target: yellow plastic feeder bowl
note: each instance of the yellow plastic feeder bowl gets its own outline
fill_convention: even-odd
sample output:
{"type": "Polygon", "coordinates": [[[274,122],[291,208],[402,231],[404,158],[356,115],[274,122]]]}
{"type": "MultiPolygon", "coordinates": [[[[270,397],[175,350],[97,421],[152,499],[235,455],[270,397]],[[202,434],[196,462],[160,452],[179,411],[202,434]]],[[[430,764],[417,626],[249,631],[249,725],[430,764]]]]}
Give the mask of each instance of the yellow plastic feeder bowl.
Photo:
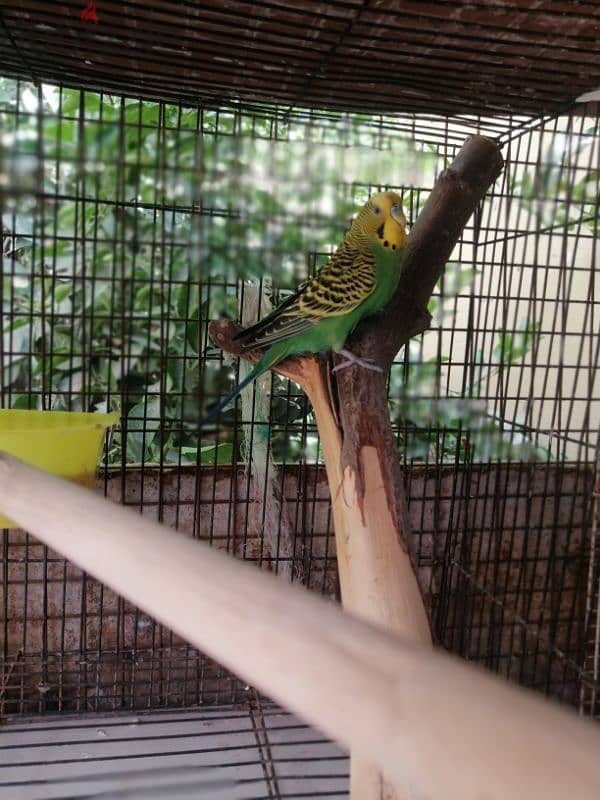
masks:
{"type": "MultiPolygon", "coordinates": [[[[30,464],[59,476],[90,488],[94,486],[97,466],[106,430],[119,421],[120,414],[115,412],[109,414],[80,412],[0,409],[0,449],[30,464]]],[[[0,514],[0,529],[18,527],[0,514]]]]}

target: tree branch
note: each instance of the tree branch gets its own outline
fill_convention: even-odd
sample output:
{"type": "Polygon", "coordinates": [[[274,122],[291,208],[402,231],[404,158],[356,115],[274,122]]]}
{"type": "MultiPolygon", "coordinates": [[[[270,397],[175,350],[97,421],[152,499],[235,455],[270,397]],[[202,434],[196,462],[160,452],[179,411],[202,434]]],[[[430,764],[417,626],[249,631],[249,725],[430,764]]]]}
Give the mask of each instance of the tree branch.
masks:
{"type": "MultiPolygon", "coordinates": [[[[399,350],[409,339],[427,329],[431,320],[426,308],[435,286],[442,274],[445,265],[465,226],[489,187],[499,175],[503,167],[503,160],[497,145],[493,140],[482,136],[469,137],[452,163],[440,176],[410,232],[407,243],[401,277],[395,295],[381,314],[363,320],[348,341],[348,348],[360,355],[373,358],[384,367],[388,367],[399,350]]],[[[345,384],[343,379],[337,383],[345,384]]]]}
{"type": "MultiPolygon", "coordinates": [[[[409,235],[400,282],[394,297],[381,314],[363,320],[345,345],[358,355],[373,359],[387,371],[399,349],[411,338],[429,327],[431,319],[426,307],[444,267],[468,220],[503,167],[503,160],[495,141],[481,136],[473,136],[467,140],[449,168],[441,174],[409,235]]],[[[358,475],[359,497],[363,494],[364,474],[358,456],[364,446],[373,446],[382,453],[387,502],[406,547],[410,540],[403,485],[396,440],[390,424],[384,375],[357,369],[346,369],[337,374],[338,400],[343,442],[342,455],[343,465],[351,468],[358,475]]],[[[334,356],[334,363],[342,359],[334,356]]]]}
{"type": "MultiPolygon", "coordinates": [[[[419,588],[409,549],[411,537],[398,451],[388,412],[385,374],[352,367],[331,376],[324,364],[309,356],[283,362],[275,371],[299,383],[311,399],[323,447],[332,502],[342,601],[347,610],[388,630],[430,647],[431,637],[423,599],[427,587],[419,588]],[[338,413],[334,407],[333,393],[337,395],[338,413]]],[[[498,148],[494,141],[478,136],[468,139],[450,167],[440,176],[409,236],[399,286],[391,302],[381,314],[362,321],[346,345],[356,354],[376,360],[387,372],[397,351],[413,336],[427,329],[431,319],[425,307],[463,228],[504,165],[498,148]]],[[[407,800],[406,788],[396,782],[389,784],[374,764],[354,755],[351,762],[351,797],[362,800],[407,800]]],[[[232,339],[238,327],[220,320],[208,328],[216,344],[237,355],[240,349],[232,339]]],[[[260,354],[254,353],[243,356],[255,361],[260,354]]]]}

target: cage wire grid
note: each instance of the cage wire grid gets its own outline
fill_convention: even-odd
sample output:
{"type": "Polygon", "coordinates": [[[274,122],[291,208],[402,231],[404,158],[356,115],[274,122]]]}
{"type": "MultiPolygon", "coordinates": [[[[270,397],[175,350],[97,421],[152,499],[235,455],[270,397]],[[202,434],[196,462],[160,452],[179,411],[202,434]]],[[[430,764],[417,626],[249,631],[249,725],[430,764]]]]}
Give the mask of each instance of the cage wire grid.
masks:
{"type": "Polygon", "coordinates": [[[50,715],[35,720],[19,721],[7,727],[0,746],[2,761],[0,797],[14,797],[16,792],[21,800],[62,800],[89,797],[201,798],[208,800],[261,800],[283,797],[348,797],[348,757],[335,745],[290,714],[256,697],[249,697],[247,704],[188,710],[163,710],[156,712],[98,714],[73,717],[50,715]]]}
{"type": "MultiPolygon", "coordinates": [[[[99,486],[108,497],[335,599],[338,587],[329,498],[317,432],[306,400],[296,386],[275,376],[246,394],[210,428],[197,434],[199,416],[239,377],[239,366],[211,347],[206,330],[211,316],[256,313],[290,289],[324,262],[369,192],[386,186],[400,192],[413,222],[439,172],[454,158],[467,133],[482,132],[503,142],[506,169],[464,232],[430,304],[433,328],[400,351],[389,378],[390,410],[404,467],[414,533],[411,542],[436,638],[442,645],[499,673],[598,716],[598,567],[596,478],[598,395],[598,118],[575,111],[560,116],[484,118],[401,115],[372,117],[253,105],[206,109],[4,79],[0,84],[3,152],[0,189],[2,208],[2,407],[120,410],[122,423],[107,440],[99,486]]],[[[0,714],[147,709],[245,701],[248,689],[234,676],[21,530],[3,533],[0,714]]]]}

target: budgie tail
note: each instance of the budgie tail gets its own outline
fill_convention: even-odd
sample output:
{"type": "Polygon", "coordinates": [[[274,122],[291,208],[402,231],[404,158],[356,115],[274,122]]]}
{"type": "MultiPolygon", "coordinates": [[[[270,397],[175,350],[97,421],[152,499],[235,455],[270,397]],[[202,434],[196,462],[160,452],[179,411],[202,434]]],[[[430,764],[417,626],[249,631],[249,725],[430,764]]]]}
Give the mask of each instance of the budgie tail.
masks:
{"type": "Polygon", "coordinates": [[[204,425],[214,420],[224,408],[226,408],[233,399],[248,385],[267,369],[264,367],[259,369],[260,361],[244,379],[231,390],[222,401],[212,408],[200,423],[200,427],[204,427],[204,425]]]}
{"type": "Polygon", "coordinates": [[[213,421],[223,409],[227,407],[234,398],[248,385],[255,380],[285,357],[287,347],[287,343],[276,345],[268,349],[247,376],[228,393],[226,397],[213,408],[200,423],[201,428],[207,423],[213,421]]]}

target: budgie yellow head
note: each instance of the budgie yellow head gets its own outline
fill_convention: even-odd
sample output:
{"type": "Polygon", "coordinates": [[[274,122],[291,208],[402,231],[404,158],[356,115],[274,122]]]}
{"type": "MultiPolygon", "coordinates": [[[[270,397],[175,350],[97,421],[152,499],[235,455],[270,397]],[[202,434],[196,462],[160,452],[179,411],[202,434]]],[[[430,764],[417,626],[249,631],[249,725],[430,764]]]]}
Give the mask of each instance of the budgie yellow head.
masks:
{"type": "Polygon", "coordinates": [[[371,247],[375,244],[387,249],[398,250],[403,248],[407,238],[406,219],[402,209],[402,202],[400,196],[391,191],[374,194],[365,204],[353,222],[350,230],[347,235],[347,240],[350,245],[360,248],[371,247]]]}

